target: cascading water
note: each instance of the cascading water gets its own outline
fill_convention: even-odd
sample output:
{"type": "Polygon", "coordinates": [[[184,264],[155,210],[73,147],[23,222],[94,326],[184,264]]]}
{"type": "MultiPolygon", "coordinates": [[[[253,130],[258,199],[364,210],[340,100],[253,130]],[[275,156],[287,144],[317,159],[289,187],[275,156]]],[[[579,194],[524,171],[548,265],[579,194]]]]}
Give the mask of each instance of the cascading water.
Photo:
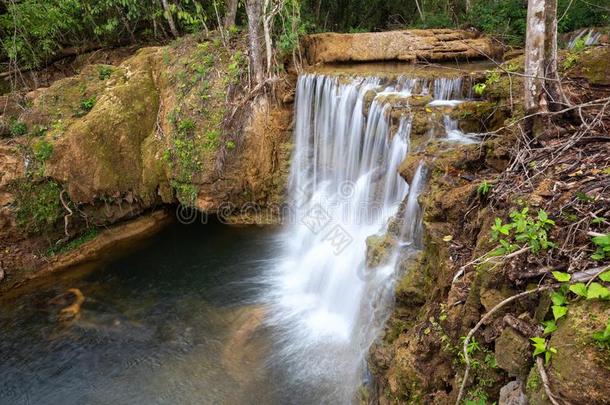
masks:
{"type": "Polygon", "coordinates": [[[345,82],[337,77],[310,74],[299,76],[296,97],[295,147],[289,184],[293,222],[284,233],[286,248],[270,281],[272,288],[270,322],[277,334],[277,363],[271,360],[270,366],[290,364],[283,374],[291,388],[291,398],[298,403],[350,403],[355,397],[355,391],[363,380],[366,351],[380,332],[391,305],[393,285],[399,256],[420,243],[421,219],[417,198],[424,185],[425,170],[422,164],[417,170],[411,188],[398,175],[398,167],[409,151],[411,126],[411,117],[402,115],[396,132],[392,133],[389,111],[392,106],[385,101],[387,95],[433,94],[435,98],[449,99],[462,93],[462,79],[425,80],[400,77],[391,84],[382,85],[380,78],[358,78],[345,82]],[[389,219],[394,215],[401,219],[403,224],[398,236],[399,246],[385,265],[372,269],[366,269],[366,241],[368,236],[386,233],[389,219]],[[367,94],[372,91],[376,93],[367,110],[367,94]]]}

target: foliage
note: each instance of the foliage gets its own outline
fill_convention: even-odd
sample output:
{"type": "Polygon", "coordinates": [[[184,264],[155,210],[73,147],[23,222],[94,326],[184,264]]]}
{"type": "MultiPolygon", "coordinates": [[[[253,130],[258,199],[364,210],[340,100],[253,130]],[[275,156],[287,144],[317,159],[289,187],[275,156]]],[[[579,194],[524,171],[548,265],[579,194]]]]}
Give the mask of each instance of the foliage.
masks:
{"type": "MultiPolygon", "coordinates": [[[[557,330],[557,321],[568,314],[568,304],[569,306],[568,293],[571,292],[576,296],[576,299],[583,298],[587,300],[595,300],[599,299],[606,300],[610,300],[610,289],[601,283],[591,281],[588,285],[582,282],[570,283],[572,277],[570,274],[558,271],[553,271],[553,276],[558,282],[562,283],[559,289],[551,293],[553,320],[543,321],[544,330],[543,335],[548,336],[557,330]]],[[[610,320],[604,331],[593,333],[593,339],[602,346],[610,347],[610,320]]],[[[610,270],[606,270],[597,275],[601,282],[610,283],[610,270]]],[[[541,354],[542,347],[541,342],[544,338],[533,338],[537,339],[534,343],[536,349],[533,355],[541,354]]]]}
{"type": "Polygon", "coordinates": [[[49,142],[44,139],[39,140],[41,141],[36,142],[33,146],[32,151],[37,161],[43,163],[52,155],[53,151],[53,145],[49,142]]]}
{"type": "Polygon", "coordinates": [[[15,137],[25,135],[27,132],[27,125],[22,121],[16,119],[12,119],[10,123],[9,131],[11,136],[15,137]]]}
{"type": "Polygon", "coordinates": [[[96,96],[92,96],[82,101],[80,106],[82,111],[87,112],[88,112],[92,109],[95,104],[97,100],[96,96]]]}
{"type": "MultiPolygon", "coordinates": [[[[0,59],[10,60],[22,68],[40,67],[60,54],[62,50],[83,46],[115,45],[144,40],[167,40],[171,36],[168,21],[170,16],[181,34],[213,29],[225,11],[225,1],[169,0],[169,11],[164,11],[160,1],[136,0],[7,0],[0,9],[0,59]]],[[[273,35],[280,59],[292,55],[299,43],[299,38],[306,33],[326,31],[352,32],[373,31],[412,27],[435,28],[471,26],[485,33],[499,37],[510,44],[522,45],[525,33],[526,8],[521,0],[474,0],[468,10],[462,0],[429,0],[423,1],[379,0],[325,1],[315,0],[283,0],[283,6],[273,21],[273,35]],[[423,13],[418,12],[418,3],[423,13]]],[[[563,16],[558,23],[559,33],[569,32],[582,27],[608,25],[609,15],[604,0],[558,0],[558,15],[563,16]]],[[[238,13],[238,25],[244,22],[243,13],[238,13]]],[[[227,34],[233,34],[237,28],[231,27],[227,34]]]]}
{"type": "Polygon", "coordinates": [[[486,83],[477,83],[473,86],[473,90],[476,96],[482,96],[484,93],[487,86],[486,83]]]}
{"type": "Polygon", "coordinates": [[[545,364],[549,362],[553,354],[557,353],[556,349],[552,347],[548,347],[546,339],[541,337],[534,337],[530,339],[534,347],[533,357],[539,355],[544,354],[545,364]]]}
{"type": "Polygon", "coordinates": [[[59,184],[51,180],[34,181],[28,178],[24,178],[17,181],[12,184],[12,188],[15,195],[15,204],[17,224],[28,233],[43,233],[50,230],[60,217],[63,209],[60,204],[60,200],[59,195],[61,191],[59,184]]]}
{"type": "Polygon", "coordinates": [[[610,234],[606,234],[599,236],[594,236],[592,239],[592,243],[596,246],[596,250],[591,257],[593,260],[600,261],[610,258],[610,234]]]}
{"type": "Polygon", "coordinates": [[[492,186],[488,181],[484,180],[484,181],[480,183],[480,184],[477,188],[477,193],[478,195],[483,197],[488,195],[492,188],[492,186]]]}
{"type": "MultiPolygon", "coordinates": [[[[160,2],[143,0],[22,0],[20,1],[8,1],[0,17],[0,36],[1,40],[0,59],[10,59],[22,68],[34,68],[43,65],[63,49],[91,44],[115,45],[140,39],[160,39],[167,38],[169,28],[160,2]]],[[[213,2],[201,2],[197,0],[175,0],[170,2],[170,11],[180,31],[184,33],[201,31],[205,26],[212,25],[216,18],[209,18],[214,15],[215,11],[213,2]]],[[[221,7],[223,2],[218,2],[221,7]]]]}
{"type": "Polygon", "coordinates": [[[510,253],[518,249],[520,244],[521,246],[525,245],[529,247],[533,253],[537,253],[541,250],[545,250],[554,247],[554,243],[549,240],[547,232],[556,223],[548,217],[548,215],[544,210],[540,209],[536,217],[532,218],[529,214],[529,209],[526,207],[518,211],[514,211],[510,214],[511,222],[504,224],[500,218],[496,218],[494,224],[491,229],[493,241],[497,241],[501,244],[494,252],[495,255],[502,255],[510,253]]]}
{"type": "Polygon", "coordinates": [[[113,71],[113,68],[110,66],[100,66],[98,69],[98,73],[100,81],[101,80],[107,80],[111,75],[113,71]]]}

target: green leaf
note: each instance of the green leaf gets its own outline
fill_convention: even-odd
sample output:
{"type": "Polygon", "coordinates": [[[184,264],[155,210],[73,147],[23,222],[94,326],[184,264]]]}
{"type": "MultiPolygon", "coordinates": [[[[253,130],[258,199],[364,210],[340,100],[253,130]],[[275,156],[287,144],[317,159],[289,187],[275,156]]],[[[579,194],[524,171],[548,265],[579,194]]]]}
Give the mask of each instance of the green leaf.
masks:
{"type": "Polygon", "coordinates": [[[587,299],[605,299],[610,298],[610,290],[602,285],[598,283],[594,282],[595,283],[591,283],[588,289],[587,294],[587,299]]]}
{"type": "Polygon", "coordinates": [[[567,300],[564,294],[559,292],[554,292],[551,294],[551,298],[554,305],[558,306],[562,306],[566,304],[567,304],[567,300]]]}
{"type": "Polygon", "coordinates": [[[586,297],[587,295],[587,288],[585,284],[581,282],[570,285],[569,290],[575,294],[581,297],[586,297]]]}
{"type": "Polygon", "coordinates": [[[543,322],[544,327],[545,325],[544,331],[544,335],[547,335],[552,333],[557,330],[557,326],[555,321],[554,320],[551,320],[543,322]]]}
{"type": "Polygon", "coordinates": [[[562,282],[566,282],[570,281],[571,277],[571,275],[567,273],[558,271],[553,271],[552,273],[553,275],[557,281],[562,282]]]}
{"type": "Polygon", "coordinates": [[[543,210],[539,210],[538,214],[538,218],[539,220],[544,222],[545,221],[548,219],[548,214],[543,210]]]}
{"type": "Polygon", "coordinates": [[[567,314],[568,310],[568,308],[564,306],[553,305],[552,308],[553,315],[555,320],[557,320],[561,318],[567,314]]]}
{"type": "Polygon", "coordinates": [[[609,282],[610,282],[610,271],[607,271],[599,275],[599,277],[602,281],[609,282]]]}

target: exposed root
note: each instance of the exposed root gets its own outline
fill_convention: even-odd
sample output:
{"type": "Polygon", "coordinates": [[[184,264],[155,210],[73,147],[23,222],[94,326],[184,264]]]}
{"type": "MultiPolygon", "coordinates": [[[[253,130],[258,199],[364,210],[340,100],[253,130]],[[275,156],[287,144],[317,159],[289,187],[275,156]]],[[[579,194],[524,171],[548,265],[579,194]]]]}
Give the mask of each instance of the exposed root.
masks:
{"type": "MultiPolygon", "coordinates": [[[[536,360],[537,369],[540,376],[542,380],[546,395],[553,405],[561,405],[561,403],[556,399],[555,395],[551,392],[548,376],[544,367],[543,361],[542,357],[538,357],[536,360]]],[[[570,403],[566,401],[563,401],[565,405],[570,403]]]]}

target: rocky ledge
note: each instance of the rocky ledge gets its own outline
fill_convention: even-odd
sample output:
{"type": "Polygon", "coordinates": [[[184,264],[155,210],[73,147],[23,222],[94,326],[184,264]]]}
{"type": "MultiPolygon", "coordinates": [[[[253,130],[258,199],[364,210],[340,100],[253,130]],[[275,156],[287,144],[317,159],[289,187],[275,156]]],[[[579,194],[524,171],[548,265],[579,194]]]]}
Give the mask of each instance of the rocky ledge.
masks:
{"type": "Polygon", "coordinates": [[[500,50],[491,39],[482,37],[471,31],[446,29],[433,29],[431,30],[406,30],[383,32],[345,34],[337,33],[326,33],[310,35],[304,39],[307,60],[310,64],[348,62],[400,61],[413,62],[421,61],[434,62],[473,59],[480,59],[496,55],[500,50]]]}

